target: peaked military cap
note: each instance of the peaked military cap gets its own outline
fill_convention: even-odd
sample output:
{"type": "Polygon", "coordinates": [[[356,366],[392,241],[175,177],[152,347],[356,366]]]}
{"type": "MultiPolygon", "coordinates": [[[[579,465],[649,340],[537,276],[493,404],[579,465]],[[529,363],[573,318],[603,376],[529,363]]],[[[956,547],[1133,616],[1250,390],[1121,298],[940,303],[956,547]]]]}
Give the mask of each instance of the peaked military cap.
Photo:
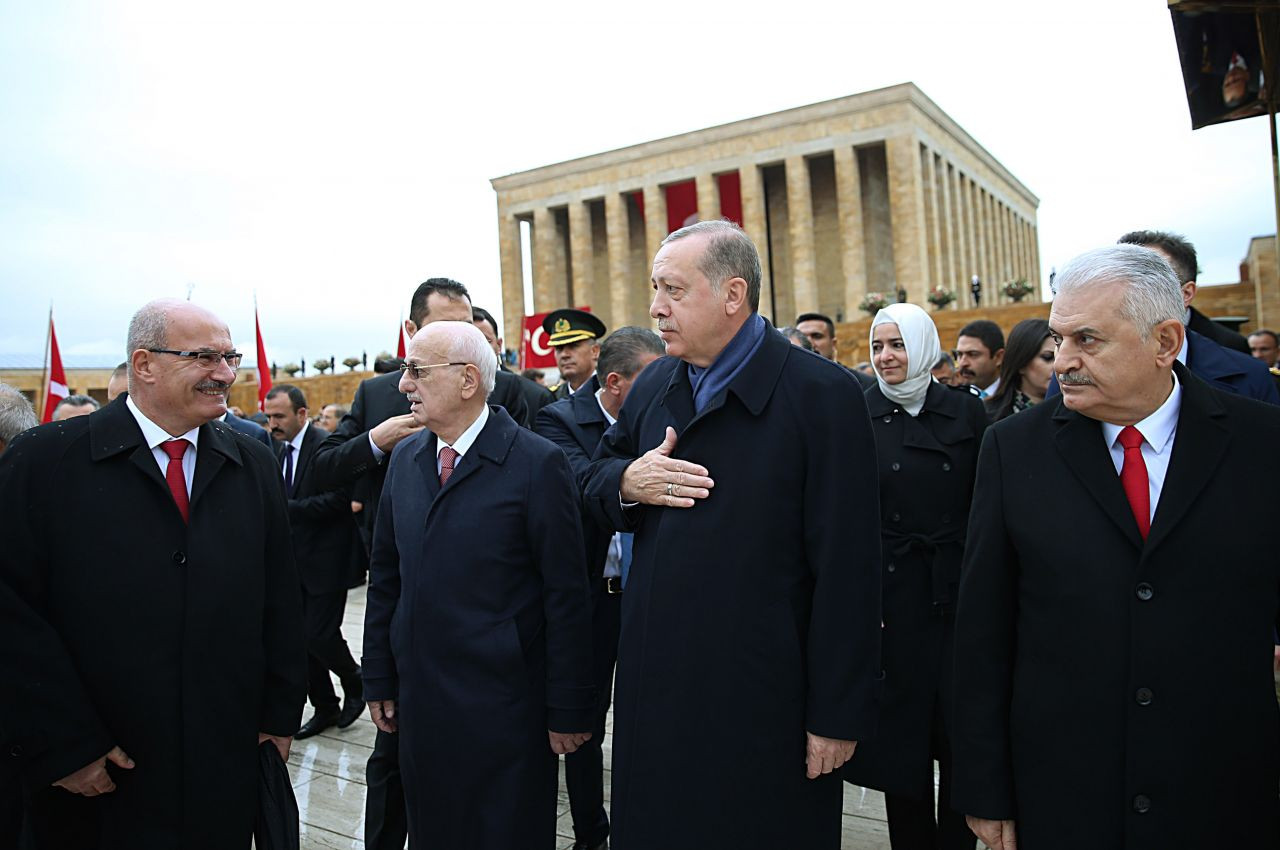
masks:
{"type": "Polygon", "coordinates": [[[554,347],[566,345],[589,339],[599,339],[606,335],[606,327],[602,321],[590,312],[569,308],[564,308],[549,313],[542,323],[542,327],[547,336],[547,344],[554,347]]]}

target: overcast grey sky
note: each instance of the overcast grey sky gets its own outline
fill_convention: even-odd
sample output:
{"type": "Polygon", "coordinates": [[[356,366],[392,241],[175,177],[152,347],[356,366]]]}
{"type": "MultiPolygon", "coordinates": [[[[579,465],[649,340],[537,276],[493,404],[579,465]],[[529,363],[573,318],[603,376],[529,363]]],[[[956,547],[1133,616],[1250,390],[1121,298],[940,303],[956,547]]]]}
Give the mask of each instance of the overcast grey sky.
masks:
{"type": "Polygon", "coordinates": [[[255,291],[270,359],[279,362],[390,349],[413,286],[428,276],[450,276],[467,283],[477,303],[501,314],[493,176],[911,80],[1039,196],[1041,273],[1139,226],[1179,230],[1201,250],[1202,282],[1234,282],[1250,237],[1275,232],[1266,118],[1191,131],[1165,2],[984,3],[981,14],[954,2],[832,4],[792,0],[725,4],[489,3],[443,14],[422,3],[41,3],[7,3],[0,58],[0,354],[41,356],[51,300],[63,353],[119,361],[129,315],[148,298],[187,294],[225,317],[238,346],[252,356],[255,291]]]}

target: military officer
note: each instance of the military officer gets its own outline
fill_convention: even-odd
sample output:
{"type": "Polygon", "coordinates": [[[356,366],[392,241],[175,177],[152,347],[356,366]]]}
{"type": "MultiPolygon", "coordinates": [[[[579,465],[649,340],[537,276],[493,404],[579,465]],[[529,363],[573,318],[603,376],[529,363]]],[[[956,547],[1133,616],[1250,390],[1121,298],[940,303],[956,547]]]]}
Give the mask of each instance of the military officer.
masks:
{"type": "Polygon", "coordinates": [[[599,318],[587,311],[569,308],[549,312],[543,323],[543,329],[547,337],[547,343],[554,351],[561,378],[560,382],[549,387],[556,400],[567,398],[587,383],[595,373],[600,350],[600,340],[606,335],[606,326],[599,318]]]}

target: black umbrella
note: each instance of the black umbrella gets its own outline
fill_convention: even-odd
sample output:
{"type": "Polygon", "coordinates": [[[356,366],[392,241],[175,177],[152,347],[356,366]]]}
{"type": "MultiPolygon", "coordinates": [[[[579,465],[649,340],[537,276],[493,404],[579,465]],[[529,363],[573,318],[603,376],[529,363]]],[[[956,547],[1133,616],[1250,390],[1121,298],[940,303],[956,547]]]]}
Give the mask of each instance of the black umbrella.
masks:
{"type": "Polygon", "coordinates": [[[254,833],[256,850],[299,850],[300,842],[298,809],[287,768],[275,744],[269,740],[259,745],[260,763],[260,806],[254,833]]]}

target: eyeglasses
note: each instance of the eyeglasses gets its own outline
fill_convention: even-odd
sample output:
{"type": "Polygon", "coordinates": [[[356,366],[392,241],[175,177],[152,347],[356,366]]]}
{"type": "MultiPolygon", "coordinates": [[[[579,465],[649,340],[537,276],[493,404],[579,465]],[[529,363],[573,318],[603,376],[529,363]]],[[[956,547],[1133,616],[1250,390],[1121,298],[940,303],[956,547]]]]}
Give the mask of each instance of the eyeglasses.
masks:
{"type": "Polygon", "coordinates": [[[170,354],[197,361],[200,366],[209,372],[217,369],[223,359],[227,364],[232,370],[238,369],[243,357],[241,353],[233,351],[224,353],[213,351],[189,351],[149,348],[148,352],[170,354]]]}
{"type": "Polygon", "coordinates": [[[471,364],[464,362],[450,362],[425,365],[417,365],[405,363],[400,366],[401,371],[408,374],[413,380],[421,380],[425,372],[430,369],[449,366],[465,366],[471,364]]]}

